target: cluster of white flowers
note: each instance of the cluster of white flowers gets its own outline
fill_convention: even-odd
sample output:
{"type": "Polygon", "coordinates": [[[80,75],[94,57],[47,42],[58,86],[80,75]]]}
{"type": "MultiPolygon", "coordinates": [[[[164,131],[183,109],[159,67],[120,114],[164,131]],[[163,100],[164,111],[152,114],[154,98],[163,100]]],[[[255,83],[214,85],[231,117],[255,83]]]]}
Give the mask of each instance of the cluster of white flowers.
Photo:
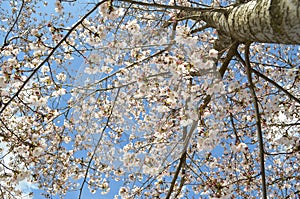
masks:
{"type": "Polygon", "coordinates": [[[64,88],[59,88],[59,89],[54,91],[52,94],[52,96],[58,97],[66,94],[66,89],[64,88]]]}
{"type": "Polygon", "coordinates": [[[66,74],[64,73],[60,73],[56,75],[56,77],[59,81],[64,82],[66,81],[66,74]]]}
{"type": "Polygon", "coordinates": [[[114,20],[120,16],[121,16],[125,13],[124,12],[122,8],[117,8],[112,6],[111,3],[112,2],[107,2],[103,3],[99,8],[99,11],[100,13],[105,19],[110,20],[114,20]]]}
{"type": "Polygon", "coordinates": [[[140,30],[140,26],[137,21],[137,19],[135,19],[127,23],[128,24],[124,27],[132,34],[139,34],[140,30]]]}
{"type": "Polygon", "coordinates": [[[198,36],[193,36],[189,35],[190,29],[187,27],[181,26],[177,26],[176,29],[176,34],[175,39],[176,43],[181,44],[187,45],[187,46],[191,47],[191,48],[196,46],[196,44],[198,41],[198,36]]]}
{"type": "Polygon", "coordinates": [[[25,99],[25,103],[26,102],[35,106],[43,106],[47,105],[48,100],[49,96],[41,97],[39,97],[35,95],[30,95],[29,97],[25,99]]]}
{"type": "MultiPolygon", "coordinates": [[[[84,20],[74,23],[77,27],[71,26],[72,14],[68,15],[69,6],[79,3],[55,0],[55,12],[44,16],[33,6],[36,1],[27,0],[17,24],[8,35],[7,44],[1,48],[0,91],[1,105],[17,93],[16,97],[1,114],[1,143],[7,143],[11,151],[3,149],[0,168],[0,185],[12,191],[19,181],[30,179],[31,176],[38,180],[39,185],[52,195],[59,194],[63,196],[70,190],[78,190],[81,184],[84,189],[88,188],[91,193],[107,194],[111,190],[110,184],[112,180],[124,182],[124,186],[119,189],[119,197],[124,198],[144,197],[149,198],[162,198],[168,193],[171,179],[182,154],[183,146],[187,140],[186,161],[178,177],[185,181],[182,191],[179,183],[175,183],[174,192],[178,192],[177,198],[189,197],[192,193],[190,187],[194,187],[199,197],[206,194],[213,198],[228,198],[251,191],[257,192],[257,141],[254,130],[256,121],[249,93],[249,87],[243,65],[236,60],[232,61],[221,79],[218,71],[224,59],[217,60],[221,54],[224,58],[228,49],[219,52],[212,48],[215,34],[211,29],[194,33],[196,28],[204,25],[203,21],[195,21],[185,19],[187,12],[157,8],[143,7],[141,2],[137,5],[105,0],[91,16],[82,15],[84,20]],[[77,78],[73,84],[73,60],[78,56],[85,60],[78,72],[77,78]],[[47,62],[32,77],[30,81],[23,85],[26,80],[45,58],[47,62]],[[69,36],[57,49],[56,44],[63,39],[65,35],[69,36]],[[43,23],[37,20],[43,16],[43,23]],[[50,51],[52,56],[45,57],[50,51]],[[233,187],[241,187],[233,191],[233,187]],[[202,170],[201,174],[195,173],[202,170]],[[231,196],[232,192],[238,193],[231,196]]],[[[292,152],[299,150],[298,105],[282,95],[278,88],[262,78],[253,75],[260,106],[260,110],[266,150],[292,152]]],[[[263,45],[251,51],[252,66],[267,75],[297,97],[299,92],[298,67],[287,70],[281,69],[283,58],[275,71],[273,66],[264,67],[254,62],[272,64],[261,51],[267,51],[263,45]]],[[[274,172],[274,176],[287,176],[286,180],[298,172],[296,162],[298,155],[286,155],[266,156],[267,173],[274,172]]],[[[181,6],[191,6],[192,2],[185,0],[171,0],[167,2],[157,1],[162,4],[181,6]]],[[[290,184],[283,186],[287,190],[298,190],[299,185],[290,184]]],[[[18,11],[19,5],[14,1],[12,10],[14,14],[18,11]]],[[[272,183],[272,175],[268,180],[272,183]]],[[[274,49],[271,53],[278,54],[274,49]]]]}

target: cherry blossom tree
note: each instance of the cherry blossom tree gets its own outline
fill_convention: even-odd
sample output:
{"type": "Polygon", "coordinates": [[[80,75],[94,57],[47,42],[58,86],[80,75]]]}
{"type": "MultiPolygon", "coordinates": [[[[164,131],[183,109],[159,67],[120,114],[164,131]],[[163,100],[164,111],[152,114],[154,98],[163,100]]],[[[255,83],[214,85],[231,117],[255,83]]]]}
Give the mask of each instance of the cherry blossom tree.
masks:
{"type": "Polygon", "coordinates": [[[43,191],[42,196],[46,198],[63,197],[76,191],[78,198],[86,198],[84,193],[87,189],[93,194],[108,194],[114,187],[114,182],[122,182],[116,198],[300,198],[300,130],[300,80],[299,76],[300,6],[297,0],[261,0],[241,1],[219,0],[170,0],[114,0],[92,1],[61,0],[54,2],[31,0],[1,0],[0,5],[0,42],[0,130],[1,149],[0,166],[0,197],[5,198],[31,197],[33,193],[26,193],[18,186],[23,182],[31,183],[43,191]]]}

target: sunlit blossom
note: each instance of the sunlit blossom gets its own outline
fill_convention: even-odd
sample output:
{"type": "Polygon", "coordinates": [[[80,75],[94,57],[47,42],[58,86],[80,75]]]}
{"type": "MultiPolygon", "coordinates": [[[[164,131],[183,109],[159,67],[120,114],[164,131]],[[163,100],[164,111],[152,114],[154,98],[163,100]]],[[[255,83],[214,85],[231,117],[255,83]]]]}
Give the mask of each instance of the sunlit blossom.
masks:
{"type": "Polygon", "coordinates": [[[62,88],[59,89],[55,91],[54,91],[52,95],[56,97],[66,94],[66,89],[62,88]]]}

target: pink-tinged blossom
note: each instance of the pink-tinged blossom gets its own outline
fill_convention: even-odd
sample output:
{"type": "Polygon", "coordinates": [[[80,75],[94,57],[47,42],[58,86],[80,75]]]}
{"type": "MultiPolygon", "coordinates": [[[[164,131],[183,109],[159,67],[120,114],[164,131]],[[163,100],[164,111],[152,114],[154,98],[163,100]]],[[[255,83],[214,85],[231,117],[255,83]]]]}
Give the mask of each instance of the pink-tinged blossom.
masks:
{"type": "Polygon", "coordinates": [[[6,81],[6,78],[4,76],[0,76],[0,88],[4,88],[6,86],[6,82],[5,84],[6,81]]]}
{"type": "Polygon", "coordinates": [[[127,23],[127,25],[125,27],[131,34],[136,35],[140,34],[140,25],[138,24],[136,19],[133,20],[127,23]]]}
{"type": "Polygon", "coordinates": [[[125,198],[123,199],[127,198],[128,190],[126,187],[121,187],[119,191],[119,195],[120,195],[122,199],[125,198]]]}
{"type": "Polygon", "coordinates": [[[118,18],[118,17],[123,15],[124,12],[122,8],[118,8],[114,7],[109,3],[111,2],[107,2],[103,3],[99,8],[99,11],[101,15],[103,15],[104,18],[108,20],[114,20],[118,18]]]}
{"type": "Polygon", "coordinates": [[[170,109],[166,106],[162,105],[158,107],[157,106],[157,111],[160,113],[168,112],[170,109]]]}
{"type": "Polygon", "coordinates": [[[64,142],[68,144],[71,140],[71,137],[69,136],[65,136],[64,138],[64,142]]]}

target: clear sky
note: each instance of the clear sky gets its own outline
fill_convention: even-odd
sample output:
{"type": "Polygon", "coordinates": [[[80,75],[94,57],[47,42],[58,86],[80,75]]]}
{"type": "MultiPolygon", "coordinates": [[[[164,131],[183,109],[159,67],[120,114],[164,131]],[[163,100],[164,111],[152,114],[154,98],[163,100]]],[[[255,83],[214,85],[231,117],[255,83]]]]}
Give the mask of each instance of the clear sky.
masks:
{"type": "MultiPolygon", "coordinates": [[[[110,183],[110,191],[107,195],[102,195],[98,192],[91,194],[87,187],[85,183],[85,188],[81,199],[108,199],[113,198],[114,195],[118,193],[119,187],[122,186],[122,181],[118,182],[114,182],[110,183]]],[[[69,7],[67,3],[63,3],[65,10],[73,13],[74,17],[70,22],[69,26],[76,22],[80,17],[80,16],[86,14],[83,10],[87,11],[89,9],[85,9],[86,4],[81,0],[76,1],[75,7],[69,7]]],[[[20,188],[29,192],[32,191],[35,193],[33,199],[39,199],[44,198],[40,194],[44,192],[38,189],[35,185],[28,183],[24,182],[20,183],[20,188]]],[[[46,7],[41,6],[41,11],[45,13],[51,14],[55,14],[54,7],[55,0],[53,0],[48,2],[48,6],[46,7]]],[[[83,70],[84,66],[82,59],[75,57],[74,58],[71,65],[74,69],[78,69],[83,70]]],[[[78,198],[79,191],[73,191],[75,192],[70,192],[63,198],[70,199],[78,198]]],[[[222,152],[222,147],[215,147],[217,148],[211,152],[217,155],[216,156],[222,152]]],[[[74,84],[80,84],[80,82],[76,81],[70,83],[74,84]]],[[[3,38],[0,34],[0,42],[3,43],[3,38]]],[[[45,18],[43,16],[39,16],[37,20],[45,18]]],[[[79,81],[82,81],[89,76],[85,76],[79,81]]],[[[52,69],[55,70],[55,65],[51,65],[52,69]]],[[[51,198],[59,198],[57,195],[51,198]]],[[[28,199],[28,197],[24,197],[23,199],[28,199]]],[[[191,197],[195,195],[190,194],[191,197]]],[[[202,195],[201,198],[205,198],[202,195]]],[[[75,72],[73,75],[76,76],[75,72]]],[[[65,97],[70,97],[69,95],[65,97]]],[[[0,145],[1,148],[1,142],[0,145]]],[[[1,153],[4,154],[4,152],[1,153]]]]}
{"type": "MultiPolygon", "coordinates": [[[[107,195],[102,195],[98,192],[91,194],[86,185],[81,199],[108,199],[113,198],[114,195],[118,193],[119,188],[122,184],[122,181],[118,182],[114,182],[110,183],[111,190],[107,195]]],[[[76,1],[75,8],[73,5],[72,7],[68,6],[68,3],[62,3],[66,11],[70,11],[74,16],[74,17],[67,26],[71,27],[79,18],[80,20],[80,15],[84,15],[86,13],[83,10],[87,11],[89,9],[83,9],[87,5],[81,1],[76,1]]],[[[39,195],[44,192],[38,189],[36,185],[29,183],[25,180],[18,186],[24,191],[28,193],[33,192],[34,194],[32,199],[40,199],[45,197],[39,195]]],[[[40,12],[50,14],[56,14],[54,10],[55,10],[55,5],[54,7],[55,0],[51,0],[53,1],[49,1],[47,6],[43,6],[41,0],[40,12]]],[[[72,60],[72,64],[73,69],[79,69],[81,70],[84,69],[79,67],[84,67],[83,60],[76,57],[72,60]]],[[[78,198],[79,191],[73,191],[75,192],[70,192],[63,198],[70,199],[78,198]]],[[[3,9],[7,8],[10,9],[9,3],[1,5],[3,9]]],[[[2,45],[4,39],[3,36],[5,35],[0,35],[0,41],[2,45]]],[[[45,19],[45,16],[37,16],[37,19],[40,20],[45,19]]],[[[32,198],[26,195],[22,199],[27,199],[32,198]]],[[[55,65],[51,65],[53,71],[55,69],[55,65]]],[[[59,198],[58,196],[54,196],[51,198],[59,198]]],[[[80,84],[80,82],[73,82],[76,83],[80,84]]],[[[83,77],[87,78],[88,76],[83,77]]],[[[83,80],[85,79],[81,79],[81,81],[83,80]]],[[[3,153],[4,154],[5,150],[3,153]]]]}

